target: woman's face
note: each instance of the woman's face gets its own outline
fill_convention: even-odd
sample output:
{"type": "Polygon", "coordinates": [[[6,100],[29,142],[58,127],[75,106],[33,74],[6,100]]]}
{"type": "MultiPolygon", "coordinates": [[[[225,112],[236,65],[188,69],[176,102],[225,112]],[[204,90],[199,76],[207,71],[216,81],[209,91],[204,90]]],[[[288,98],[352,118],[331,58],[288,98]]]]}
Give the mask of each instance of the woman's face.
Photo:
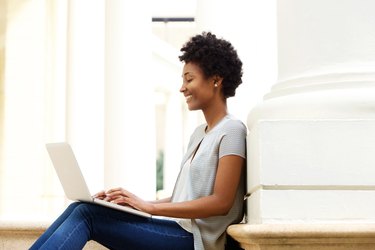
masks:
{"type": "Polygon", "coordinates": [[[207,108],[212,103],[214,96],[215,89],[213,79],[206,79],[202,71],[198,65],[193,63],[186,63],[183,68],[182,76],[183,80],[183,83],[179,91],[184,94],[189,110],[203,110],[207,108]]]}

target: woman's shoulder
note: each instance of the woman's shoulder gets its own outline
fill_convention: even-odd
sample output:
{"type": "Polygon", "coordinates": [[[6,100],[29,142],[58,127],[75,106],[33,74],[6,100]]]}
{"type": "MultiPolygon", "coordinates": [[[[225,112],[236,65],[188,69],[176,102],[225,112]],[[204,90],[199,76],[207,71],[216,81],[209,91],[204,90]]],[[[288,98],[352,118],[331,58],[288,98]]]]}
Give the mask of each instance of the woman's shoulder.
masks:
{"type": "Polygon", "coordinates": [[[242,131],[247,132],[247,128],[245,124],[239,119],[232,115],[228,115],[227,118],[226,122],[223,124],[223,128],[226,129],[234,130],[238,130],[242,131]]]}

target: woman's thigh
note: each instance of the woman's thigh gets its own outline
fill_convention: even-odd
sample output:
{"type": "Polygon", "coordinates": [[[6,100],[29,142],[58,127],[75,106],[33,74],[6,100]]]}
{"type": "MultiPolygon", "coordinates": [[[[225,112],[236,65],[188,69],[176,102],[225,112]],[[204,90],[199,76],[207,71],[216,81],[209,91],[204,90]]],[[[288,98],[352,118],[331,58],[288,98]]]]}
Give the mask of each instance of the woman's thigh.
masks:
{"type": "Polygon", "coordinates": [[[111,249],[148,250],[152,249],[155,250],[160,249],[167,250],[169,249],[190,250],[194,249],[193,239],[193,235],[183,229],[174,221],[140,217],[135,215],[105,207],[92,204],[88,204],[85,206],[79,206],[80,211],[87,216],[91,225],[91,238],[94,240],[111,249]]]}

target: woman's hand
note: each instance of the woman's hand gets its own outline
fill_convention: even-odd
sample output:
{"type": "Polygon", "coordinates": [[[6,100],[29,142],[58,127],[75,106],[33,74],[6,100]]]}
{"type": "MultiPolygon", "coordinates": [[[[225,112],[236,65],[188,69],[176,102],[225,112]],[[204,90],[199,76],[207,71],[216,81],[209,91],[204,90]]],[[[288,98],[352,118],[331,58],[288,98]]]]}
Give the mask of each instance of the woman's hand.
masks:
{"type": "MultiPolygon", "coordinates": [[[[122,188],[114,188],[104,192],[105,196],[104,200],[105,200],[118,204],[123,205],[127,205],[139,210],[142,211],[149,213],[152,213],[154,205],[150,202],[147,202],[138,197],[130,192],[122,188]]],[[[99,196],[102,197],[102,192],[98,192],[99,196]]]]}
{"type": "Polygon", "coordinates": [[[107,198],[105,191],[103,190],[93,195],[93,198],[104,200],[105,200],[106,196],[107,198]]]}

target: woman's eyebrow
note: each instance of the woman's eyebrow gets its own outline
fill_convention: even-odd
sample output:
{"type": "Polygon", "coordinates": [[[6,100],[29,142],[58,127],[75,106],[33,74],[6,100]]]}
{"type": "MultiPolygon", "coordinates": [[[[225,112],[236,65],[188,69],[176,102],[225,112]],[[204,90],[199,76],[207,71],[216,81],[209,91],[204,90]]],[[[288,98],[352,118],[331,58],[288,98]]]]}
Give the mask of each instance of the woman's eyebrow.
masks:
{"type": "Polygon", "coordinates": [[[186,72],[180,77],[183,77],[189,74],[193,74],[190,72],[186,72]]]}

